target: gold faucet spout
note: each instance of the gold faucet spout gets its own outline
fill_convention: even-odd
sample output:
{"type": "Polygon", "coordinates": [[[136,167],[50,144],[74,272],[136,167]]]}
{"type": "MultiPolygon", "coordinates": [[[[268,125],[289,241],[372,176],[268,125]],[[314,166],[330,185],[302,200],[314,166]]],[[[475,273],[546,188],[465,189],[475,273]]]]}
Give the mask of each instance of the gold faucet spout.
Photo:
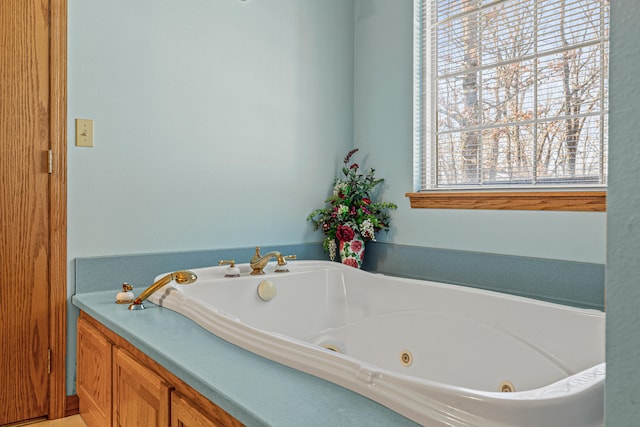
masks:
{"type": "MultiPolygon", "coordinates": [[[[256,247],[255,255],[251,258],[250,262],[250,266],[252,269],[251,275],[258,275],[265,274],[263,270],[271,259],[275,258],[278,266],[282,267],[287,265],[286,259],[297,259],[296,255],[283,255],[277,251],[271,251],[264,255],[260,255],[260,248],[256,247]]],[[[279,270],[282,271],[287,271],[285,270],[279,270]]]]}
{"type": "Polygon", "coordinates": [[[151,285],[140,294],[128,308],[130,310],[137,310],[144,309],[142,302],[145,300],[156,291],[164,286],[174,280],[179,284],[189,284],[195,282],[197,278],[196,274],[190,271],[185,270],[181,271],[177,271],[166,275],[151,285]]]}

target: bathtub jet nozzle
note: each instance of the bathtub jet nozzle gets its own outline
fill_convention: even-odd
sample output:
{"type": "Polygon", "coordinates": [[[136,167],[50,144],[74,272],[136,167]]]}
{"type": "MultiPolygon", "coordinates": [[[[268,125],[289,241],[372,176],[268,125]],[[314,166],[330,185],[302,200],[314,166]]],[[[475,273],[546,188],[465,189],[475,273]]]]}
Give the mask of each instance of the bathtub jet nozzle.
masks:
{"type": "Polygon", "coordinates": [[[166,275],[151,285],[140,294],[128,308],[130,310],[140,310],[144,309],[143,301],[156,291],[172,281],[174,281],[179,284],[189,284],[194,283],[197,279],[196,274],[190,271],[184,270],[182,271],[177,271],[166,275]]]}

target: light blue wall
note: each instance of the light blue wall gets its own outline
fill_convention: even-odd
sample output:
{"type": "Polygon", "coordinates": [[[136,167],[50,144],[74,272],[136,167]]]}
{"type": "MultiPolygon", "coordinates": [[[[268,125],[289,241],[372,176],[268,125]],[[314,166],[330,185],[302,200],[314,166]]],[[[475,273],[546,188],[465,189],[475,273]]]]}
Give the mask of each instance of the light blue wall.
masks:
{"type": "Polygon", "coordinates": [[[640,91],[640,2],[629,0],[611,1],[610,114],[610,182],[608,196],[608,243],[606,277],[607,301],[607,369],[605,413],[607,427],[637,426],[640,419],[640,379],[639,373],[640,355],[640,200],[638,173],[640,162],[640,142],[638,126],[640,91]]]}
{"type": "Polygon", "coordinates": [[[393,215],[394,226],[392,234],[381,236],[380,240],[399,244],[585,262],[604,263],[606,248],[606,213],[592,213],[436,210],[412,210],[404,193],[412,191],[412,116],[413,0],[355,0],[355,93],[354,124],[355,144],[368,154],[369,162],[386,181],[384,197],[397,203],[400,207],[393,215]]]}
{"type": "Polygon", "coordinates": [[[321,240],[310,231],[304,217],[326,197],[340,158],[353,143],[353,3],[345,0],[215,0],[69,0],[69,101],[68,234],[69,260],[79,256],[203,249],[321,240]],[[74,118],[95,119],[95,148],[75,147],[74,118]]]}

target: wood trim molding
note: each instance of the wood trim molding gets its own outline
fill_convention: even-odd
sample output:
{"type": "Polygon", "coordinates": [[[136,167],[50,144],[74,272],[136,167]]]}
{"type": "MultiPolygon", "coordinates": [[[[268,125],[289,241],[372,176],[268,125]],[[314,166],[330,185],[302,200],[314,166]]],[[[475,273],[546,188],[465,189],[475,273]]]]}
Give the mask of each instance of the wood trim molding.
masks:
{"type": "Polygon", "coordinates": [[[65,410],[65,417],[67,417],[79,414],[79,399],[77,395],[73,395],[69,396],[66,396],[65,403],[66,401],[65,410]]]}
{"type": "Polygon", "coordinates": [[[50,293],[49,302],[50,306],[49,313],[50,320],[49,333],[51,355],[49,385],[49,420],[65,417],[67,404],[66,389],[67,298],[67,198],[66,194],[67,184],[66,162],[67,156],[67,129],[66,125],[67,115],[67,0],[54,0],[49,2],[50,14],[50,145],[53,157],[53,168],[50,177],[50,242],[49,279],[50,293]]]}
{"type": "Polygon", "coordinates": [[[431,192],[405,193],[410,200],[411,208],[448,209],[477,209],[500,210],[537,210],[606,212],[606,191],[565,191],[545,192],[541,191],[531,192],[462,192],[452,191],[450,192],[431,192]]]}

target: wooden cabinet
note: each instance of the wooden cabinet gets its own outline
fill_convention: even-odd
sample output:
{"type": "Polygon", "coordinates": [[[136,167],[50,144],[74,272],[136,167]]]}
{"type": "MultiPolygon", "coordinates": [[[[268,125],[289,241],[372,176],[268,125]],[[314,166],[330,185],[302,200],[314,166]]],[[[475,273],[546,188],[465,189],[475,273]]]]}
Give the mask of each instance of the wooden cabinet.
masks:
{"type": "Polygon", "coordinates": [[[86,424],[90,427],[112,427],[112,342],[103,334],[96,329],[84,318],[79,318],[77,328],[77,379],[76,388],[79,401],[79,411],[86,424]]]}
{"type": "Polygon", "coordinates": [[[125,340],[105,327],[82,311],[78,323],[77,360],[77,393],[80,404],[80,414],[88,427],[242,427],[241,423],[125,340]]]}
{"type": "Polygon", "coordinates": [[[220,424],[214,417],[198,407],[190,401],[175,391],[171,396],[171,427],[216,427],[226,424],[220,424]]]}
{"type": "Polygon", "coordinates": [[[194,400],[198,400],[198,404],[182,395],[181,393],[174,391],[171,395],[171,427],[243,427],[241,423],[216,405],[198,395],[193,396],[194,400]]]}
{"type": "Polygon", "coordinates": [[[113,415],[114,427],[167,427],[169,423],[170,392],[172,388],[164,382],[162,378],[138,362],[124,350],[116,347],[113,352],[113,415]]]}

